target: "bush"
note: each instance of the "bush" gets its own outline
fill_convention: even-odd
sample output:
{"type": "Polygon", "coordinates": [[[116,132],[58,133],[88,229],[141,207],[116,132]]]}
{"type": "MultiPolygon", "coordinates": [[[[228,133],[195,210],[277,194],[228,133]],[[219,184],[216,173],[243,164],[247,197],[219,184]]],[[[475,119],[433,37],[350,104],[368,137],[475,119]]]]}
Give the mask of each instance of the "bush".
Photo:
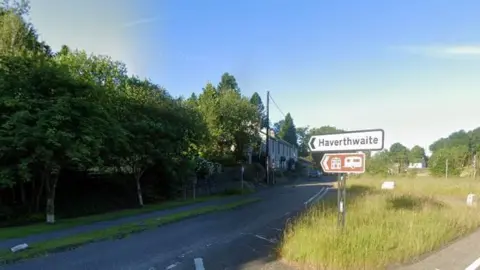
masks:
{"type": "Polygon", "coordinates": [[[247,181],[254,182],[258,182],[262,181],[265,177],[266,170],[265,169],[261,164],[257,163],[253,163],[253,164],[244,165],[244,180],[247,181]]]}

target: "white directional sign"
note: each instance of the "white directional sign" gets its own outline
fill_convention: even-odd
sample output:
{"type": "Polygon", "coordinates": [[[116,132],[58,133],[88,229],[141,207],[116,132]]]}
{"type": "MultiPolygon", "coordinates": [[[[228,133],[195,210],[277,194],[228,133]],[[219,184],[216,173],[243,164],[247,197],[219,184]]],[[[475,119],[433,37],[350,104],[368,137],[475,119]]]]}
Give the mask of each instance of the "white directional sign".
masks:
{"type": "Polygon", "coordinates": [[[357,151],[378,151],[384,149],[384,131],[381,129],[376,129],[374,130],[363,130],[332,134],[312,136],[309,142],[310,151],[315,152],[334,152],[357,151]]]}

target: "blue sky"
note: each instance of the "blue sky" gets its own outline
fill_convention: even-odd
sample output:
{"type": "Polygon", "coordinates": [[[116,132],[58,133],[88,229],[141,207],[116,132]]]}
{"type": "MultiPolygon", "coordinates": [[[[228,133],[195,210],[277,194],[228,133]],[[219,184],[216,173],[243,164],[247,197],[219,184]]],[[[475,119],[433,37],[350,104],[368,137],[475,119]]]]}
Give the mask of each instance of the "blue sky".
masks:
{"type": "MultiPolygon", "coordinates": [[[[314,126],[331,125],[350,130],[376,128],[385,129],[387,145],[399,141],[410,147],[416,144],[426,147],[436,139],[459,129],[472,129],[480,125],[478,102],[480,95],[480,20],[478,13],[480,2],[473,0],[393,0],[332,1],[254,0],[231,1],[209,0],[115,0],[93,1],[32,0],[31,18],[43,38],[56,49],[65,44],[95,53],[107,54],[126,63],[132,73],[149,78],[168,89],[172,94],[188,96],[193,92],[199,93],[208,80],[216,84],[224,71],[235,75],[244,95],[250,95],[257,90],[264,98],[268,88],[283,113],[290,112],[298,126],[314,126]]],[[[273,106],[271,111],[272,121],[282,119],[282,113],[273,106]]]]}

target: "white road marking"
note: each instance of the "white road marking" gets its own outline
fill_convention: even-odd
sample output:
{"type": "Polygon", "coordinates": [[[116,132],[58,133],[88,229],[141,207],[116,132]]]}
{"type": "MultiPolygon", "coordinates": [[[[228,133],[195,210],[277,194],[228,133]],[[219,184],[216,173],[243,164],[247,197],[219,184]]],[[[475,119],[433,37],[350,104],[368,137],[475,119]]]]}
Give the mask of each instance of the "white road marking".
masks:
{"type": "Polygon", "coordinates": [[[475,270],[479,268],[480,266],[480,258],[479,258],[476,260],[465,269],[466,270],[475,270]]]}
{"type": "Polygon", "coordinates": [[[273,244],[276,243],[276,242],[266,238],[260,235],[255,234],[254,236],[260,239],[264,240],[273,244]]]}
{"type": "Polygon", "coordinates": [[[205,270],[203,263],[203,259],[201,258],[195,258],[194,260],[195,270],[205,270]]]}
{"type": "MultiPolygon", "coordinates": [[[[175,263],[170,265],[165,268],[167,270],[173,269],[175,267],[179,264],[179,262],[175,262],[175,263]]],[[[150,270],[154,270],[156,269],[152,269],[150,270]]]]}
{"type": "Polygon", "coordinates": [[[190,250],[180,255],[179,258],[183,258],[187,255],[193,252],[194,251],[190,250]]]}
{"type": "Polygon", "coordinates": [[[320,191],[307,200],[304,204],[306,207],[309,204],[318,197],[319,198],[323,197],[328,191],[328,188],[323,187],[320,191]]]}

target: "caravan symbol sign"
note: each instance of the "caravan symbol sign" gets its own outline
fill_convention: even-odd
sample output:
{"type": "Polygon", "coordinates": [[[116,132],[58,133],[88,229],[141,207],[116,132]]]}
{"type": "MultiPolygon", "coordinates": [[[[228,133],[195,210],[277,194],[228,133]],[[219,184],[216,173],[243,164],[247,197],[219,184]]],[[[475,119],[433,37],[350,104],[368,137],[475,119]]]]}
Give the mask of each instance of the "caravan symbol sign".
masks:
{"type": "Polygon", "coordinates": [[[310,151],[315,152],[334,152],[357,151],[378,151],[384,149],[384,131],[381,129],[377,129],[373,130],[367,130],[353,131],[333,134],[312,136],[309,142],[310,151]]]}
{"type": "Polygon", "coordinates": [[[325,173],[365,173],[365,153],[328,153],[323,156],[321,163],[322,168],[325,173]]]}

